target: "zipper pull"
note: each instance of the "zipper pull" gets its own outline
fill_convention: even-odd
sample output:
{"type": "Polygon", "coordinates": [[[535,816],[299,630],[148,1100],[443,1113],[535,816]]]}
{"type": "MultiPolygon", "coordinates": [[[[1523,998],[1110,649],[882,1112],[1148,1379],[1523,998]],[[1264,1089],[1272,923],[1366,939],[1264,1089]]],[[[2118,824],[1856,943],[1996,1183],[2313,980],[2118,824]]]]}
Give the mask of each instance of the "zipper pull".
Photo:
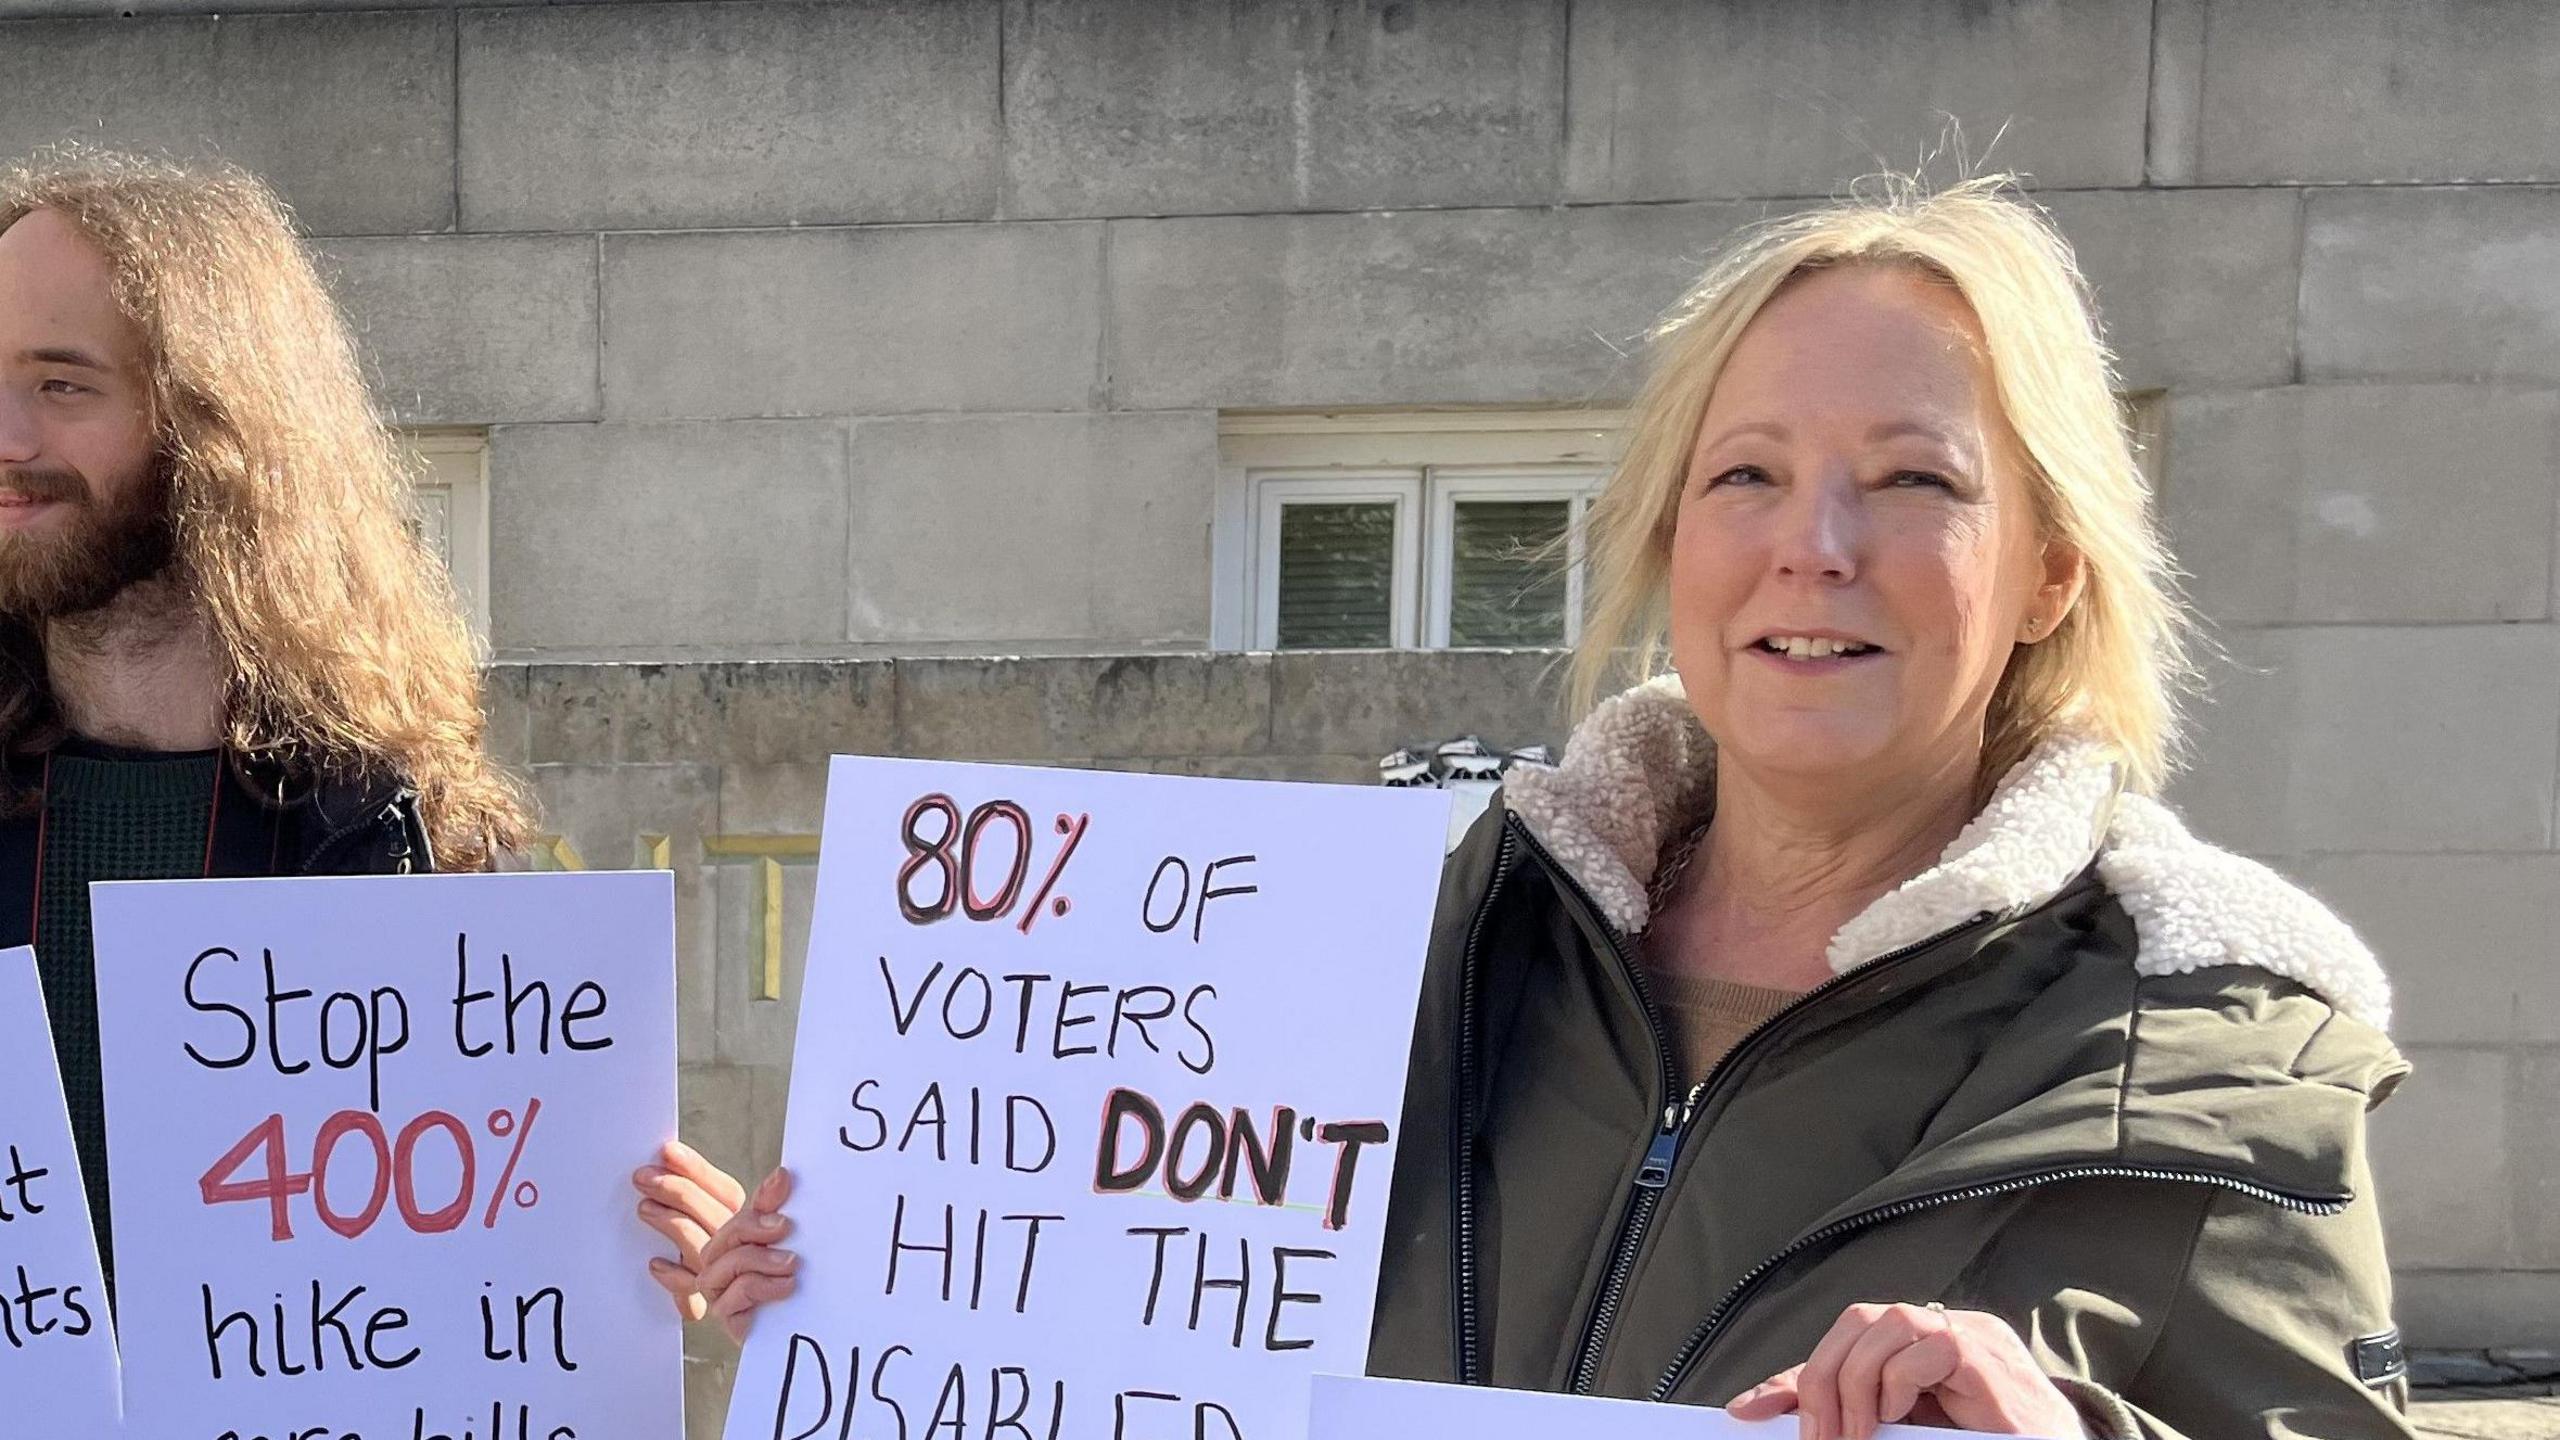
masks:
{"type": "Polygon", "coordinates": [[[1676,1100],[1665,1107],[1659,1120],[1658,1129],[1640,1166],[1635,1183],[1639,1189],[1659,1190],[1667,1184],[1678,1150],[1680,1126],[1685,1117],[1683,1104],[1676,1100]]]}
{"type": "Polygon", "coordinates": [[[1635,1181],[1638,1189],[1661,1190],[1667,1184],[1677,1154],[1679,1134],[1677,1128],[1666,1128],[1659,1131],[1647,1151],[1635,1181]]]}
{"type": "Polygon", "coordinates": [[[1638,1188],[1658,1190],[1666,1186],[1679,1150],[1682,1131],[1696,1110],[1704,1085],[1702,1081],[1690,1089],[1685,1097],[1666,1106],[1657,1132],[1640,1167],[1636,1182],[1638,1188]]]}

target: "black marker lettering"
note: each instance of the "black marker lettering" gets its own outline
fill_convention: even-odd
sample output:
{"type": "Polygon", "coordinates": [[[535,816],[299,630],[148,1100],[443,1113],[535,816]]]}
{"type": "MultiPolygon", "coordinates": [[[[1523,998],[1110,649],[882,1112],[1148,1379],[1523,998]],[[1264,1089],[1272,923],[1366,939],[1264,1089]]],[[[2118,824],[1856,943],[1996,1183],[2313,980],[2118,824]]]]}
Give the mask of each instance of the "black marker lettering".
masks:
{"type": "Polygon", "coordinates": [[[901,1004],[897,984],[888,958],[884,955],[879,958],[880,971],[887,991],[894,1028],[901,1037],[907,1036],[921,1010],[925,998],[942,972],[942,962],[935,962],[927,973],[912,1002],[901,1004]]]}
{"type": "Polygon", "coordinates": [[[874,1138],[867,1143],[855,1143],[848,1128],[839,1127],[839,1141],[845,1148],[865,1153],[879,1149],[887,1143],[887,1118],[884,1112],[863,1102],[864,1094],[879,1084],[876,1078],[866,1078],[855,1087],[849,1098],[849,1105],[854,1111],[871,1119],[875,1132],[874,1138]]]}
{"type": "Polygon", "coordinates": [[[1259,886],[1251,884],[1221,888],[1216,887],[1217,872],[1223,867],[1254,864],[1258,856],[1248,854],[1227,857],[1211,862],[1204,870],[1200,900],[1194,911],[1194,944],[1201,943],[1207,908],[1211,900],[1259,893],[1259,886]]]}
{"type": "Polygon", "coordinates": [[[580,1021],[600,1020],[606,1012],[610,1000],[603,988],[594,981],[584,981],[573,989],[561,1016],[561,1034],[568,1049],[579,1053],[609,1048],[615,1043],[611,1036],[601,1036],[590,1039],[580,1039],[575,1028],[580,1021]],[[593,1003],[591,1007],[584,1002],[591,998],[593,1003]]]}
{"type": "Polygon", "coordinates": [[[1187,1045],[1177,1057],[1186,1069],[1196,1075],[1205,1076],[1213,1071],[1216,1061],[1216,1046],[1214,1036],[1195,1012],[1203,1000],[1218,998],[1214,986],[1203,984],[1193,989],[1186,998],[1183,1007],[1183,1019],[1202,1043],[1203,1053],[1197,1061],[1191,1058],[1187,1045]]]}
{"type": "Polygon", "coordinates": [[[200,1013],[221,1013],[231,1015],[243,1025],[244,1035],[239,1053],[226,1059],[216,1059],[198,1050],[191,1041],[183,1048],[188,1056],[207,1068],[226,1069],[246,1064],[256,1050],[257,1025],[247,1012],[227,1003],[207,1003],[199,999],[196,992],[197,973],[208,960],[218,959],[235,965],[239,958],[235,951],[217,946],[202,952],[189,965],[184,979],[185,999],[190,1008],[200,1013]]]}
{"type": "Polygon", "coordinates": [[[1313,1338],[1294,1338],[1283,1340],[1279,1333],[1282,1309],[1290,1303],[1319,1304],[1325,1298],[1318,1292],[1291,1292],[1287,1287],[1287,1265],[1290,1260],[1333,1260],[1338,1258],[1335,1252],[1326,1250],[1273,1247],[1273,1293],[1264,1340],[1264,1349],[1271,1351],[1285,1351],[1312,1348],[1313,1338]]]}

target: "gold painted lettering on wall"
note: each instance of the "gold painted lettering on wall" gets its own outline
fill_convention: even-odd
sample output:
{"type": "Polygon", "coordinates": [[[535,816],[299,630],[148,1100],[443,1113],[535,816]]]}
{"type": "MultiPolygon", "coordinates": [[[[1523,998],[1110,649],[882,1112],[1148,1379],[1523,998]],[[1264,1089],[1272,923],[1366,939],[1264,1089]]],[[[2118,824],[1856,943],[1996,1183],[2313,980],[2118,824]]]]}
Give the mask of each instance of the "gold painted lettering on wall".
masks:
{"type": "Polygon", "coordinates": [[[784,866],[815,864],[820,837],[812,834],[705,835],[701,844],[705,860],[714,864],[748,863],[755,867],[760,901],[755,907],[756,946],[760,961],[751,992],[752,999],[780,1000],[783,986],[784,866]]]}
{"type": "MultiPolygon", "coordinates": [[[[750,976],[750,995],[755,1000],[778,1000],[782,997],[784,940],[786,927],[784,870],[788,867],[815,864],[820,837],[813,833],[714,833],[701,836],[698,863],[715,866],[744,865],[753,867],[756,895],[751,921],[755,967],[750,976]]],[[[523,856],[528,868],[538,871],[584,871],[593,867],[566,836],[549,834],[536,837],[523,856]]],[[[672,836],[645,833],[635,837],[632,868],[674,870],[672,836]]]]}

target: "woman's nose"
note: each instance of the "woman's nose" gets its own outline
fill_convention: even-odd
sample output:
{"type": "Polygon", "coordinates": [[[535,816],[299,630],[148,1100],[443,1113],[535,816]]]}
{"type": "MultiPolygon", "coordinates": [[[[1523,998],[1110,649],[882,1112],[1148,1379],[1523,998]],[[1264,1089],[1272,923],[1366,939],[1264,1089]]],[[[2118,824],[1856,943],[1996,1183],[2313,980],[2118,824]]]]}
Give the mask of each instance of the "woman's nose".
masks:
{"type": "Polygon", "coordinates": [[[1838,582],[1852,579],[1857,571],[1864,515],[1854,482],[1826,477],[1822,482],[1797,487],[1782,510],[1776,558],[1781,572],[1838,582]]]}

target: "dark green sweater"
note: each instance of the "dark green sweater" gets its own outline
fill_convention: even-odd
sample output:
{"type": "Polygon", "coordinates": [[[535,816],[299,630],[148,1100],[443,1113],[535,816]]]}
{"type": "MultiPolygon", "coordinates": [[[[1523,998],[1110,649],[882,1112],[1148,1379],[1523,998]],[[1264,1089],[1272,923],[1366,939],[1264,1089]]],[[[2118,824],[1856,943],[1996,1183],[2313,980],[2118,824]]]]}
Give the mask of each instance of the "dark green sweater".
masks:
{"type": "Polygon", "coordinates": [[[0,810],[0,944],[35,945],[65,1089],[105,1266],[112,1281],[104,1120],[97,1043],[96,977],[87,887],[94,881],[320,874],[417,873],[435,868],[413,793],[395,779],[350,777],[287,785],[269,769],[212,751],[165,753],[118,748],[73,736],[46,752],[13,752],[1,759],[14,803],[0,810]]]}
{"type": "Polygon", "coordinates": [[[218,751],[144,756],[87,746],[57,752],[49,765],[42,815],[35,935],[38,963],[79,1158],[104,1265],[110,1265],[107,1161],[88,885],[95,881],[192,877],[206,874],[216,789],[223,777],[218,751]]]}

